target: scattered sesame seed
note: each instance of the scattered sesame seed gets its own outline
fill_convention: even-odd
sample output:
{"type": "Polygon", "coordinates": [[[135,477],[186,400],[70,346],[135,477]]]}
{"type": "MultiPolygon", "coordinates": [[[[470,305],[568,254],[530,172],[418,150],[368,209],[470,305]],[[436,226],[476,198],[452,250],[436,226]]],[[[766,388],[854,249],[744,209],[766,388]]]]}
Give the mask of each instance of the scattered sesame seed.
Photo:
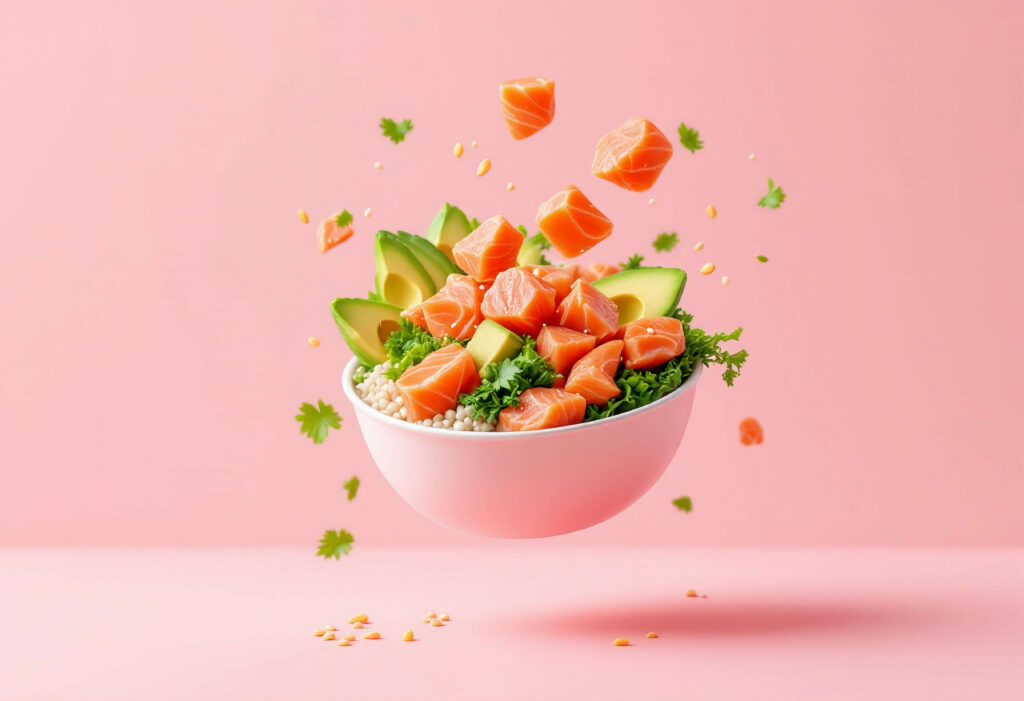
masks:
{"type": "Polygon", "coordinates": [[[364,218],[369,218],[372,214],[372,209],[368,207],[364,210],[363,216],[364,214],[364,218]]]}
{"type": "Polygon", "coordinates": [[[707,263],[700,268],[700,273],[704,275],[708,275],[714,272],[716,266],[712,263],[707,263]]]}
{"type": "Polygon", "coordinates": [[[368,614],[357,614],[350,619],[349,623],[367,623],[369,619],[368,614]]]}
{"type": "Polygon", "coordinates": [[[379,170],[383,168],[383,163],[379,161],[378,161],[374,163],[374,168],[379,170]]]}
{"type": "Polygon", "coordinates": [[[314,337],[309,337],[308,340],[308,344],[313,347],[319,347],[320,345],[320,341],[318,338],[314,337]]]}
{"type": "Polygon", "coordinates": [[[351,646],[351,642],[346,639],[344,639],[337,643],[338,646],[351,646]]]}
{"type": "Polygon", "coordinates": [[[363,635],[363,639],[371,640],[380,639],[382,635],[378,632],[370,632],[363,635]]]}
{"type": "Polygon", "coordinates": [[[646,331],[648,334],[652,334],[654,333],[654,329],[652,327],[648,327],[647,326],[646,331]]]}
{"type": "Polygon", "coordinates": [[[324,627],[325,632],[326,631],[335,631],[338,629],[334,626],[332,625],[328,625],[324,627]]]}
{"type": "Polygon", "coordinates": [[[477,170],[477,176],[482,176],[486,174],[491,168],[491,161],[486,158],[479,163],[477,170]]]}
{"type": "Polygon", "coordinates": [[[431,618],[432,619],[437,617],[437,616],[436,612],[432,611],[431,611],[427,614],[427,618],[431,618]]]}
{"type": "Polygon", "coordinates": [[[655,198],[651,198],[648,200],[648,204],[652,206],[656,204],[656,200],[655,198]]]}
{"type": "Polygon", "coordinates": [[[440,620],[445,621],[450,621],[450,617],[449,614],[445,613],[440,616],[440,620]]]}
{"type": "Polygon", "coordinates": [[[325,635],[326,631],[323,629],[318,629],[318,630],[314,632],[314,636],[320,637],[324,635],[325,635]]]}
{"type": "Polygon", "coordinates": [[[412,630],[407,630],[403,635],[403,641],[409,642],[415,640],[414,634],[412,630]]]}
{"type": "Polygon", "coordinates": [[[721,284],[724,286],[728,286],[730,283],[730,278],[727,276],[723,276],[721,279],[721,284]]]}
{"type": "Polygon", "coordinates": [[[691,589],[686,592],[686,596],[692,598],[694,598],[698,596],[697,592],[695,590],[691,589]]]}
{"type": "Polygon", "coordinates": [[[335,634],[332,632],[328,632],[323,636],[323,640],[327,641],[331,640],[335,640],[336,638],[335,634]]]}
{"type": "Polygon", "coordinates": [[[431,626],[434,627],[441,627],[445,625],[440,619],[436,618],[432,618],[431,621],[431,626]]]}
{"type": "Polygon", "coordinates": [[[343,636],[343,640],[348,641],[354,641],[356,638],[356,636],[352,634],[347,634],[343,636]]]}
{"type": "Polygon", "coordinates": [[[303,223],[309,224],[309,218],[307,213],[304,210],[300,209],[297,212],[298,219],[303,223]]]}
{"type": "Polygon", "coordinates": [[[754,153],[750,153],[752,154],[749,154],[748,159],[749,160],[754,161],[756,157],[754,153]]]}
{"type": "Polygon", "coordinates": [[[625,638],[617,638],[612,642],[613,646],[629,646],[629,641],[625,638]]]}
{"type": "Polygon", "coordinates": [[[471,146],[474,148],[477,148],[478,146],[478,142],[474,140],[474,141],[471,142],[471,146]]]}
{"type": "Polygon", "coordinates": [[[362,622],[356,622],[353,624],[353,628],[357,629],[361,629],[364,627],[362,622]]]}
{"type": "Polygon", "coordinates": [[[464,148],[462,142],[456,142],[453,149],[454,156],[459,159],[463,154],[464,148]]]}
{"type": "Polygon", "coordinates": [[[695,252],[696,251],[701,251],[704,247],[704,242],[697,242],[694,247],[695,252]]]}
{"type": "Polygon", "coordinates": [[[657,638],[659,637],[657,633],[655,632],[650,632],[646,634],[646,638],[651,639],[657,638]]]}
{"type": "Polygon", "coordinates": [[[717,215],[717,211],[715,207],[711,205],[708,205],[705,210],[706,214],[710,219],[714,219],[717,215]]]}
{"type": "Polygon", "coordinates": [[[481,284],[480,286],[479,284],[479,288],[480,290],[484,290],[486,289],[485,285],[481,284]]]}
{"type": "Polygon", "coordinates": [[[515,185],[511,182],[512,181],[508,182],[506,187],[507,191],[511,191],[510,192],[515,190],[515,185]]]}

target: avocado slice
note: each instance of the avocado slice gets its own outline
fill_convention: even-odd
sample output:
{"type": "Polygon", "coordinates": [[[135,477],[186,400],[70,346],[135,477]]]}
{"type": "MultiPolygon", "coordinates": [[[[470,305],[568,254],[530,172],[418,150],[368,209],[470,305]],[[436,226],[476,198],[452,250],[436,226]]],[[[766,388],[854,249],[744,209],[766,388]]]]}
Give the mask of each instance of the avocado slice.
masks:
{"type": "Polygon", "coordinates": [[[490,319],[485,319],[480,324],[467,346],[467,350],[473,358],[478,371],[490,364],[512,357],[518,353],[524,342],[519,336],[490,319]]]}
{"type": "Polygon", "coordinates": [[[679,301],[686,283],[686,272],[678,268],[650,267],[626,270],[600,279],[592,283],[593,287],[615,302],[618,307],[620,325],[642,318],[671,315],[679,301]]]}
{"type": "Polygon", "coordinates": [[[331,308],[334,319],[343,337],[355,355],[364,365],[373,366],[384,362],[388,356],[383,345],[392,332],[399,329],[402,309],[393,305],[359,298],[337,298],[332,303],[331,308]]]}
{"type": "Polygon", "coordinates": [[[517,264],[521,266],[528,265],[550,265],[551,263],[542,252],[552,247],[551,244],[543,234],[539,232],[537,234],[530,236],[524,226],[519,226],[519,230],[527,237],[520,249],[517,258],[517,264]]]}
{"type": "Polygon", "coordinates": [[[385,231],[378,231],[375,238],[376,275],[375,282],[377,294],[386,302],[404,309],[418,304],[436,292],[436,287],[430,276],[412,252],[395,234],[385,231]]]}
{"type": "Polygon", "coordinates": [[[470,234],[473,228],[465,214],[461,209],[446,202],[428,228],[425,238],[432,243],[446,256],[454,262],[452,250],[455,244],[470,234]]]}
{"type": "Polygon", "coordinates": [[[445,285],[448,275],[453,273],[466,274],[460,268],[449,260],[438,248],[422,237],[398,230],[395,234],[408,249],[412,252],[431,278],[436,288],[439,289],[445,285]]]}

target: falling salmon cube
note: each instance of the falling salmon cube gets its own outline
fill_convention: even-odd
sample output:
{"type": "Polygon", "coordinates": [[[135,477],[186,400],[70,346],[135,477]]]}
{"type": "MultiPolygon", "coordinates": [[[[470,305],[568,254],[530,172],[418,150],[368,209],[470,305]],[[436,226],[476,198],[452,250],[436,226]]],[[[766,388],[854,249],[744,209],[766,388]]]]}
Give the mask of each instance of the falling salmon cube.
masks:
{"type": "Polygon", "coordinates": [[[480,379],[471,355],[460,345],[452,343],[430,353],[418,364],[407,369],[395,383],[397,391],[402,396],[409,421],[420,421],[456,408],[460,394],[470,392],[479,385],[480,379]]]}
{"type": "Polygon", "coordinates": [[[586,408],[586,401],[578,395],[559,389],[535,387],[521,393],[518,406],[505,408],[499,413],[497,431],[501,432],[535,430],[572,425],[582,422],[586,408]]]}
{"type": "Polygon", "coordinates": [[[559,253],[568,258],[577,257],[611,235],[613,224],[576,186],[571,185],[556,194],[540,206],[536,219],[537,224],[541,231],[559,253]]]}
{"type": "Polygon", "coordinates": [[[515,266],[518,253],[525,239],[524,235],[514,227],[500,214],[486,220],[475,230],[453,246],[453,255],[457,264],[478,282],[493,281],[499,273],[515,266]]]}
{"type": "Polygon", "coordinates": [[[742,420],[739,425],[740,435],[740,440],[743,445],[747,445],[762,444],[764,440],[764,433],[763,428],[757,419],[752,417],[747,417],[742,420]]]}
{"type": "Polygon", "coordinates": [[[569,294],[558,306],[556,313],[557,324],[598,338],[598,344],[615,337],[618,330],[618,310],[616,304],[583,279],[579,279],[574,282],[569,294]]]}
{"type": "Polygon", "coordinates": [[[346,209],[328,217],[320,222],[318,228],[318,245],[321,253],[325,253],[353,236],[354,231],[351,225],[353,217],[346,209]]]}
{"type": "Polygon", "coordinates": [[[518,268],[511,268],[498,274],[493,284],[484,295],[481,310],[484,317],[492,320],[516,334],[528,334],[536,337],[543,325],[551,319],[555,311],[555,289],[535,275],[518,268]]]}
{"type": "Polygon", "coordinates": [[[594,175],[631,191],[645,191],[652,187],[673,153],[672,143],[656,126],[646,119],[636,118],[629,120],[600,139],[596,146],[592,170],[594,175]]]}
{"type": "Polygon", "coordinates": [[[656,317],[637,320],[624,325],[622,339],[625,345],[623,351],[626,367],[632,369],[645,369],[658,366],[682,353],[685,349],[685,338],[681,323],[678,319],[667,317],[656,317]]]}
{"type": "Polygon", "coordinates": [[[594,263],[580,268],[579,273],[579,277],[589,282],[593,282],[604,277],[620,272],[622,271],[616,264],[594,263]]]}
{"type": "Polygon", "coordinates": [[[543,77],[530,77],[503,82],[500,87],[500,97],[503,115],[509,132],[515,140],[519,140],[527,138],[550,124],[553,119],[555,110],[554,81],[543,77]]]}
{"type": "Polygon", "coordinates": [[[558,326],[544,326],[537,337],[537,352],[547,359],[557,373],[566,375],[578,360],[594,349],[597,339],[593,336],[570,329],[558,326]]]}
{"type": "Polygon", "coordinates": [[[566,382],[565,389],[583,397],[587,404],[603,405],[622,392],[613,379],[620,363],[624,344],[619,340],[611,340],[595,348],[574,364],[566,382]]]}
{"type": "Polygon", "coordinates": [[[447,335],[462,340],[471,338],[482,319],[481,306],[484,293],[474,279],[466,275],[452,274],[447,277],[446,284],[436,293],[418,306],[426,327],[432,336],[441,338],[447,335]]]}

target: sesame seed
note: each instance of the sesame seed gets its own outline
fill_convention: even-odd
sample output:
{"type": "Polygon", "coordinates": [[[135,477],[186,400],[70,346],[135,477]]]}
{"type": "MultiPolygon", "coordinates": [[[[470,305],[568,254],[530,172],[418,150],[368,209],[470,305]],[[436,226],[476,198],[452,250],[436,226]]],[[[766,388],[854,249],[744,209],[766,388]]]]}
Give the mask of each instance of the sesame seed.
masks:
{"type": "Polygon", "coordinates": [[[309,337],[308,340],[308,344],[313,347],[319,347],[320,345],[320,340],[315,337],[309,337]]]}
{"type": "Polygon", "coordinates": [[[506,187],[507,191],[511,191],[510,192],[515,190],[515,185],[511,182],[512,181],[508,182],[506,187]]]}
{"type": "Polygon", "coordinates": [[[692,598],[694,598],[698,596],[697,592],[695,590],[691,589],[686,592],[686,596],[692,598]]]}
{"type": "Polygon", "coordinates": [[[478,146],[478,142],[474,140],[471,143],[472,148],[477,148],[478,146]]]}
{"type": "Polygon", "coordinates": [[[656,204],[656,200],[655,198],[651,198],[648,200],[648,204],[652,206],[656,204]]]}
{"type": "Polygon", "coordinates": [[[379,170],[383,168],[383,163],[379,161],[378,161],[374,163],[374,168],[379,170]]]}
{"type": "Polygon", "coordinates": [[[303,223],[309,223],[309,218],[307,213],[304,210],[300,209],[297,212],[298,219],[303,223]]]}
{"type": "Polygon", "coordinates": [[[479,164],[477,170],[477,176],[482,176],[486,174],[491,168],[491,161],[485,157],[479,164]]]}
{"type": "Polygon", "coordinates": [[[750,153],[752,154],[749,154],[748,159],[749,160],[754,161],[756,157],[754,153],[750,153]]]}
{"type": "Polygon", "coordinates": [[[369,218],[372,214],[372,209],[368,207],[368,208],[365,209],[363,214],[365,218],[369,218]]]}
{"type": "Polygon", "coordinates": [[[453,149],[454,156],[459,159],[463,154],[464,148],[462,142],[456,142],[453,149]]]}
{"type": "Polygon", "coordinates": [[[651,639],[657,638],[659,637],[657,633],[655,632],[650,632],[646,634],[646,638],[651,639]]]}
{"type": "Polygon", "coordinates": [[[711,205],[708,205],[705,210],[706,214],[710,219],[714,219],[717,215],[717,211],[715,207],[711,205]]]}
{"type": "Polygon", "coordinates": [[[704,275],[708,275],[714,272],[715,268],[714,264],[709,262],[704,265],[700,268],[700,273],[704,275]]]}
{"type": "Polygon", "coordinates": [[[730,283],[730,278],[727,276],[723,276],[721,279],[721,284],[724,286],[728,286],[730,283]]]}
{"type": "Polygon", "coordinates": [[[697,242],[694,247],[695,252],[696,251],[701,251],[704,247],[704,242],[697,242]]]}
{"type": "Polygon", "coordinates": [[[647,326],[646,331],[648,334],[652,334],[654,333],[654,329],[652,327],[648,327],[647,326]]]}
{"type": "Polygon", "coordinates": [[[611,643],[615,646],[629,646],[629,641],[625,638],[617,638],[611,643]]]}

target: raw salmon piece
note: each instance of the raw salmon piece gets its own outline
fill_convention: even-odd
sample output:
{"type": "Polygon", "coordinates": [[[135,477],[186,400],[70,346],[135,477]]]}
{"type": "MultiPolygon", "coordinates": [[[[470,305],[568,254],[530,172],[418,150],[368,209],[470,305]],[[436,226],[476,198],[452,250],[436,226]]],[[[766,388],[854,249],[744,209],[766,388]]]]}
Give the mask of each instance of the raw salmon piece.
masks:
{"type": "Polygon", "coordinates": [[[399,315],[407,319],[417,326],[418,326],[424,329],[428,329],[424,314],[422,303],[404,309],[399,315]]]}
{"type": "Polygon", "coordinates": [[[625,367],[633,369],[644,369],[658,366],[682,353],[685,348],[685,338],[680,320],[669,317],[655,317],[633,321],[624,326],[622,337],[624,345],[625,367]]]}
{"type": "Polygon", "coordinates": [[[556,194],[540,206],[536,219],[538,227],[558,252],[569,259],[580,255],[611,235],[613,224],[576,186],[570,185],[556,194]]]}
{"type": "Polygon", "coordinates": [[[462,340],[470,339],[483,318],[480,309],[484,293],[479,284],[471,277],[454,273],[449,275],[444,286],[435,294],[420,304],[427,329],[434,337],[442,337],[446,335],[462,340]]]}
{"type": "Polygon", "coordinates": [[[556,315],[559,325],[597,337],[599,344],[614,337],[618,329],[618,312],[616,304],[597,290],[588,282],[581,278],[574,282],[569,293],[558,306],[556,315]]]}
{"type": "Polygon", "coordinates": [[[614,377],[620,363],[624,345],[622,341],[612,340],[595,348],[574,364],[566,382],[565,389],[583,397],[588,404],[604,404],[622,392],[615,382],[614,377]]]}
{"type": "Polygon", "coordinates": [[[563,375],[567,374],[575,362],[594,349],[596,342],[596,337],[560,326],[546,326],[541,329],[537,338],[537,352],[547,359],[557,373],[563,375]]]}
{"type": "MultiPolygon", "coordinates": [[[[339,226],[338,221],[340,219],[345,220],[343,212],[338,212],[321,221],[318,227],[318,243],[320,252],[325,253],[350,238],[354,235],[354,230],[350,224],[339,226]]],[[[351,220],[351,215],[347,215],[347,219],[351,220]]]]}
{"type": "Polygon", "coordinates": [[[600,139],[596,147],[592,170],[593,174],[630,191],[644,191],[653,186],[673,153],[672,143],[658,128],[646,119],[636,118],[629,120],[600,139]]]}
{"type": "Polygon", "coordinates": [[[429,354],[418,364],[407,369],[395,383],[398,393],[403,399],[409,421],[420,421],[456,408],[460,394],[470,392],[479,385],[480,379],[471,355],[460,345],[452,343],[429,354]]]}
{"type": "Polygon", "coordinates": [[[556,306],[554,288],[538,277],[520,268],[512,268],[499,273],[493,284],[485,293],[481,307],[483,316],[500,324],[509,330],[521,335],[526,334],[536,337],[543,324],[551,320],[556,306]]]}
{"type": "Polygon", "coordinates": [[[743,445],[761,444],[764,440],[764,432],[762,426],[756,418],[748,417],[742,420],[739,425],[740,436],[740,440],[743,445]]]}
{"type": "Polygon", "coordinates": [[[616,264],[594,263],[580,268],[579,276],[589,282],[593,282],[604,277],[620,272],[621,270],[616,264]]]}
{"type": "Polygon", "coordinates": [[[514,227],[500,214],[486,220],[475,230],[453,246],[453,255],[457,264],[473,278],[482,282],[491,281],[501,272],[516,265],[516,259],[520,248],[525,239],[524,235],[514,227]]]}
{"type": "Polygon", "coordinates": [[[504,118],[508,129],[513,138],[517,140],[525,139],[550,124],[553,119],[555,110],[554,81],[540,77],[529,77],[501,83],[500,96],[504,118]]]}
{"type": "Polygon", "coordinates": [[[572,284],[578,276],[578,266],[574,264],[569,264],[564,266],[544,265],[533,265],[521,266],[522,269],[537,276],[555,288],[556,294],[555,298],[556,306],[569,293],[572,284]]]}
{"type": "Polygon", "coordinates": [[[505,408],[499,413],[497,431],[520,431],[553,428],[580,423],[585,415],[586,401],[580,396],[560,389],[535,387],[527,390],[520,395],[518,406],[505,408]]]}

